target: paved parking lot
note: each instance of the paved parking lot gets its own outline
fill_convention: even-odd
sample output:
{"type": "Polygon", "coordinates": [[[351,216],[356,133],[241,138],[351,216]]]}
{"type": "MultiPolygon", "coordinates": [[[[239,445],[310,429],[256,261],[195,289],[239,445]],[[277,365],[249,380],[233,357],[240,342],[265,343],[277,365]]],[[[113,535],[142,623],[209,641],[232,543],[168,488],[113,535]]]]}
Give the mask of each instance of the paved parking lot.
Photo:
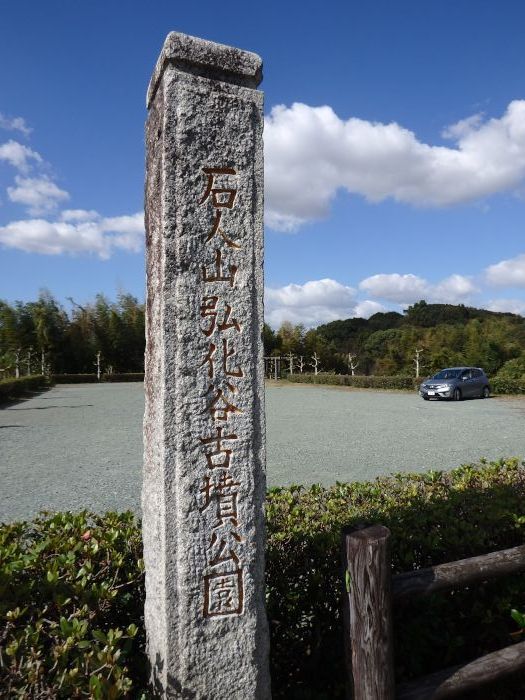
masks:
{"type": "MultiPolygon", "coordinates": [[[[483,457],[494,459],[504,456],[525,456],[525,398],[477,400],[458,402],[424,402],[416,394],[350,390],[315,386],[284,385],[267,387],[267,412],[268,485],[363,480],[397,471],[422,471],[428,469],[448,469],[483,457]]],[[[30,517],[41,509],[140,510],[142,446],[143,385],[139,383],[89,385],[60,385],[43,394],[0,410],[0,522],[30,517]]]]}

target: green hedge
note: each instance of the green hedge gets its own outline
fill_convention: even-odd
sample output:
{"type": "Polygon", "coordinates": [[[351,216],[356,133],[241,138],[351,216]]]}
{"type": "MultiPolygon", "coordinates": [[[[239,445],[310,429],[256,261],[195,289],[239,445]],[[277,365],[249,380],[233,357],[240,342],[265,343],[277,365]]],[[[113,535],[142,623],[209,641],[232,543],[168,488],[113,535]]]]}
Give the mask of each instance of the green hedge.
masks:
{"type": "MultiPolygon", "coordinates": [[[[390,376],[342,375],[327,373],[319,373],[318,375],[310,374],[287,374],[286,379],[291,382],[300,383],[308,383],[379,389],[392,389],[417,391],[423,378],[418,379],[408,376],[390,376]]],[[[525,394],[525,381],[501,378],[496,376],[490,380],[491,391],[495,394],[525,394]]]]}
{"type": "Polygon", "coordinates": [[[96,374],[89,373],[91,374],[61,374],[53,375],[53,380],[56,384],[85,383],[96,383],[98,380],[96,374]]]}
{"type": "MultiPolygon", "coordinates": [[[[276,687],[276,698],[342,698],[344,682],[341,611],[342,578],[340,571],[340,532],[343,527],[381,523],[391,528],[393,569],[398,573],[522,544],[525,540],[525,468],[516,458],[503,461],[463,466],[449,473],[403,474],[366,483],[338,484],[330,488],[298,486],[270,491],[268,502],[268,552],[267,556],[268,612],[272,627],[272,677],[276,687]]],[[[523,576],[513,576],[466,590],[424,598],[395,610],[395,663],[398,683],[451,665],[459,664],[512,643],[511,632],[517,629],[510,616],[510,608],[525,609],[525,582],[523,576]]],[[[523,694],[495,695],[498,699],[525,697],[525,686],[523,694]]]]}
{"type": "MultiPolygon", "coordinates": [[[[463,466],[451,473],[401,474],[372,482],[272,489],[268,494],[267,601],[271,632],[271,667],[274,697],[296,700],[344,698],[343,636],[340,611],[344,585],[340,564],[340,528],[382,522],[392,530],[393,571],[401,572],[524,543],[525,529],[525,468],[516,458],[497,462],[463,466]]],[[[0,687],[11,697],[142,697],[146,682],[142,613],[144,596],[140,532],[131,513],[99,516],[86,514],[60,514],[0,527],[0,687]]],[[[509,614],[512,607],[525,611],[525,577],[512,575],[493,583],[413,602],[395,611],[396,674],[399,682],[466,660],[511,643],[517,626],[509,614]]],[[[503,689],[475,697],[508,698],[525,697],[525,688],[506,682],[503,689]]]]}
{"type": "Polygon", "coordinates": [[[285,378],[289,381],[297,383],[308,383],[334,385],[361,388],[386,389],[411,390],[417,390],[422,380],[409,376],[404,376],[344,375],[325,373],[316,374],[288,374],[285,378]]]}
{"type": "Polygon", "coordinates": [[[103,381],[108,382],[144,382],[144,373],[142,372],[140,373],[125,373],[119,374],[103,375],[103,381]]]}
{"type": "Polygon", "coordinates": [[[47,377],[40,375],[31,375],[24,377],[0,380],[0,403],[28,395],[32,392],[50,387],[51,382],[47,377]]]}
{"type": "MultiPolygon", "coordinates": [[[[68,383],[98,383],[97,374],[62,374],[60,375],[54,375],[53,378],[54,382],[59,384],[68,383]]],[[[103,374],[100,381],[107,382],[140,382],[144,380],[144,372],[140,373],[103,374]]]]}

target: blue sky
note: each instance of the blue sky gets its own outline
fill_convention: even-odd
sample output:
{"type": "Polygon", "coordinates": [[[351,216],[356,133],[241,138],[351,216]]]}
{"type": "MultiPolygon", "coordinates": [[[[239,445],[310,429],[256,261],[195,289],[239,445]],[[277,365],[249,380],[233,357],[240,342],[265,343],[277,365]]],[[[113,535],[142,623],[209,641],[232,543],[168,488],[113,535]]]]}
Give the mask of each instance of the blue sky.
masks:
{"type": "Polygon", "coordinates": [[[525,93],[524,4],[518,0],[486,1],[310,2],[225,3],[115,2],[66,3],[56,0],[18,4],[0,1],[0,298],[30,300],[45,286],[63,302],[70,296],[82,304],[101,291],[113,299],[120,289],[144,297],[143,210],[145,90],[165,36],[171,29],[256,51],[264,60],[266,196],[266,318],[276,327],[285,319],[310,325],[384,309],[402,309],[420,298],[525,313],[525,93]]]}

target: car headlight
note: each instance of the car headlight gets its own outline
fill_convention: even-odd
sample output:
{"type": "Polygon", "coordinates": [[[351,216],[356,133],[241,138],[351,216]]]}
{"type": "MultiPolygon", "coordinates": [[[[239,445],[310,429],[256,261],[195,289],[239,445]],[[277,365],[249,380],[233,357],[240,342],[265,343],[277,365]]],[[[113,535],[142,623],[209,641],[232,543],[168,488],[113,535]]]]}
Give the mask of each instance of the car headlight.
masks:
{"type": "Polygon", "coordinates": [[[438,391],[447,391],[451,389],[450,385],[444,384],[442,385],[438,385],[437,388],[438,391]]]}

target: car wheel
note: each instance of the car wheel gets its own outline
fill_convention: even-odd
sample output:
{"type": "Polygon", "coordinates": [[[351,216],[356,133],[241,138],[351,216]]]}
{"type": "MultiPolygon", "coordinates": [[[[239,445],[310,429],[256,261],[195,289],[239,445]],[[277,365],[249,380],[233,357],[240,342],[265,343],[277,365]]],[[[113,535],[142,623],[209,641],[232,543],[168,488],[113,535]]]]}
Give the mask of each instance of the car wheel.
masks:
{"type": "Polygon", "coordinates": [[[488,386],[485,386],[483,389],[482,394],[482,398],[486,399],[490,397],[490,390],[488,386]]]}
{"type": "Polygon", "coordinates": [[[460,401],[462,397],[461,392],[459,388],[456,388],[454,391],[453,396],[453,400],[456,401],[460,401]]]}

